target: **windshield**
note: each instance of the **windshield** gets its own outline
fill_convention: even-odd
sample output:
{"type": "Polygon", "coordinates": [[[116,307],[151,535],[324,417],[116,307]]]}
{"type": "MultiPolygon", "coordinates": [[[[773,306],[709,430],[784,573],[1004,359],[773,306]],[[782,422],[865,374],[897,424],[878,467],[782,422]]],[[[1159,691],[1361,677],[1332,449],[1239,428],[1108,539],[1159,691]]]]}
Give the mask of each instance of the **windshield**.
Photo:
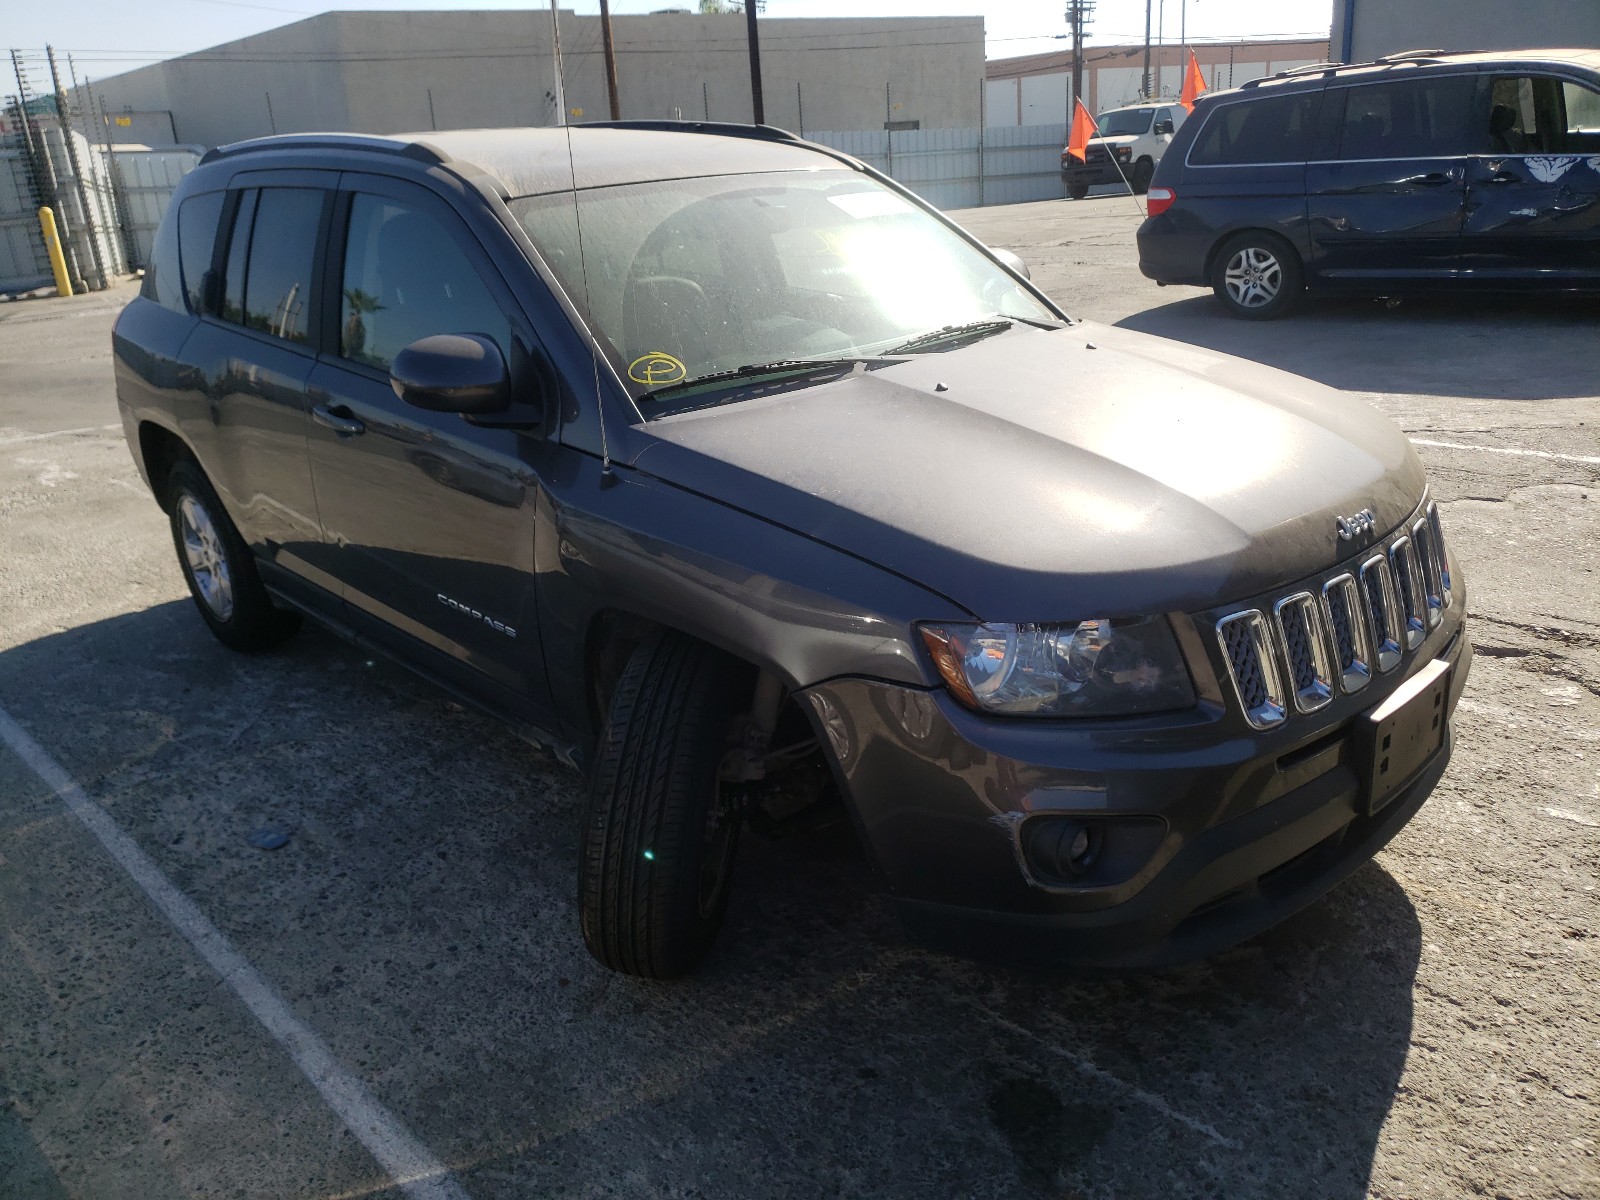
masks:
{"type": "Polygon", "coordinates": [[[571,192],[512,200],[509,207],[575,303],[586,304],[585,316],[635,397],[688,379],[772,361],[871,356],[929,332],[995,316],[1052,322],[1060,319],[997,265],[934,217],[859,172],[839,170],[705,177],[579,191],[576,215],[571,192]]]}
{"type": "Polygon", "coordinates": [[[1098,117],[1096,122],[1100,136],[1142,135],[1150,130],[1155,108],[1141,108],[1140,109],[1120,110],[1104,113],[1098,117]]]}

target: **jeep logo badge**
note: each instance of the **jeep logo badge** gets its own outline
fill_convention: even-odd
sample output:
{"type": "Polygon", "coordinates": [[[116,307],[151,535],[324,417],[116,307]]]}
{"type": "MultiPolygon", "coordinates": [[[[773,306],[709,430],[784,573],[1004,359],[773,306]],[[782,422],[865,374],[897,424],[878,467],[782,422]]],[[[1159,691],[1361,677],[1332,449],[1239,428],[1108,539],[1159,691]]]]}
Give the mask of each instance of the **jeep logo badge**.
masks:
{"type": "Polygon", "coordinates": [[[1340,541],[1350,541],[1361,535],[1373,532],[1375,528],[1375,516],[1370,508],[1365,508],[1348,517],[1336,515],[1336,526],[1340,541]]]}

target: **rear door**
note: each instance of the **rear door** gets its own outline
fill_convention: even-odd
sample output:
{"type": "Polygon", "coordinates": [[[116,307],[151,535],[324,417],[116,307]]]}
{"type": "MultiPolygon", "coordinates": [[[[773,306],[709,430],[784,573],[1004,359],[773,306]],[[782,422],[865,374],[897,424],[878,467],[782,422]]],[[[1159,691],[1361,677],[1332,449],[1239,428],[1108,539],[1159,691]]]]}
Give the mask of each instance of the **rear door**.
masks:
{"type": "Polygon", "coordinates": [[[309,409],[306,385],[315,360],[318,310],[316,267],[325,243],[335,173],[312,171],[255,172],[236,178],[223,210],[216,269],[193,297],[205,313],[184,351],[199,377],[206,436],[193,439],[202,450],[202,463],[242,532],[264,559],[326,589],[335,586],[328,575],[307,452],[309,409]]]}
{"type": "Polygon", "coordinates": [[[1327,281],[1360,284],[1373,280],[1448,279],[1458,270],[1466,190],[1467,158],[1475,148],[1473,114],[1478,79],[1471,73],[1430,75],[1326,88],[1316,158],[1307,169],[1308,212],[1313,271],[1327,281]]]}
{"type": "Polygon", "coordinates": [[[1592,82],[1546,74],[1504,74],[1489,77],[1478,113],[1484,148],[1469,160],[1462,266],[1472,282],[1491,285],[1544,280],[1591,284],[1600,279],[1600,88],[1592,82]]]}
{"type": "Polygon", "coordinates": [[[529,398],[543,369],[535,365],[536,339],[489,257],[451,207],[422,187],[378,177],[345,175],[329,258],[327,348],[309,378],[313,425],[310,459],[322,521],[352,620],[457,686],[483,695],[499,707],[536,718],[549,704],[536,623],[533,559],[538,482],[519,431],[473,423],[458,414],[427,411],[401,402],[390,383],[389,365],[404,346],[432,334],[475,333],[494,341],[511,367],[514,394],[529,398]]]}

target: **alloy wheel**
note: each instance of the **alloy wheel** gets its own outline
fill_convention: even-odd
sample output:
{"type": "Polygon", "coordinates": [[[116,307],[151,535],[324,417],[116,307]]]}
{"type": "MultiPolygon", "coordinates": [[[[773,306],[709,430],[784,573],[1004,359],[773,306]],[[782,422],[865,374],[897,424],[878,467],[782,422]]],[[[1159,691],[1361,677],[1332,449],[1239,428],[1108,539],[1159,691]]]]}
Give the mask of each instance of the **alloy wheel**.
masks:
{"type": "Polygon", "coordinates": [[[220,531],[205,507],[192,495],[184,494],[178,503],[181,536],[186,562],[200,598],[216,619],[225,622],[232,616],[234,606],[232,581],[220,531]]]}
{"type": "Polygon", "coordinates": [[[1254,309],[1269,305],[1279,294],[1283,281],[1283,269],[1276,256],[1267,249],[1257,246],[1242,248],[1229,259],[1224,274],[1224,283],[1231,299],[1242,308],[1254,309]]]}

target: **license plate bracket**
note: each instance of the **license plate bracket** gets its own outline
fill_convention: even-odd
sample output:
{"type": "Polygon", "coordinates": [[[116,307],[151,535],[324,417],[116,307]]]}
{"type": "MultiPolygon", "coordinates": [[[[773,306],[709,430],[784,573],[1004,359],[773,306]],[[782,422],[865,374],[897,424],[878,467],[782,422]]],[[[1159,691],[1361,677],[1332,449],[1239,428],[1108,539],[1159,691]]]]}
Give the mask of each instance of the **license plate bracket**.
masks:
{"type": "Polygon", "coordinates": [[[1357,759],[1364,775],[1368,814],[1379,812],[1401,790],[1442,747],[1446,735],[1451,664],[1446,660],[1436,659],[1416,673],[1380,705],[1364,714],[1357,722],[1357,759]]]}

